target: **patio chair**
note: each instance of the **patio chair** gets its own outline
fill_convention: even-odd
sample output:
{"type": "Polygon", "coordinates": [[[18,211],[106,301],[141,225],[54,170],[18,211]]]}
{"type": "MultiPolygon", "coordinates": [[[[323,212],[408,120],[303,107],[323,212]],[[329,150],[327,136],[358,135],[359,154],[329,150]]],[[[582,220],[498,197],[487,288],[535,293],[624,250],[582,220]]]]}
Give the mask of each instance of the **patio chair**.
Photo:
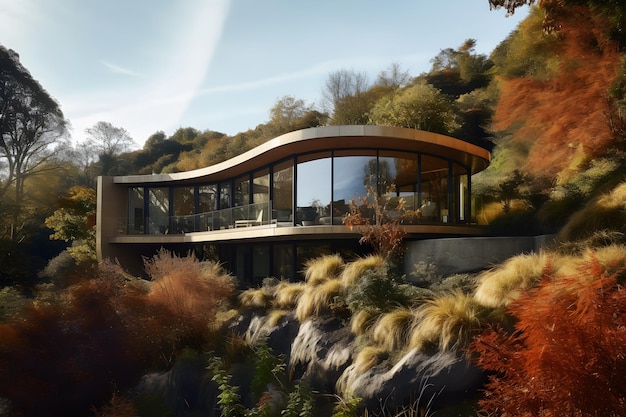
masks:
{"type": "Polygon", "coordinates": [[[248,219],[236,220],[235,223],[235,228],[244,227],[257,226],[262,224],[263,216],[263,210],[260,210],[260,211],[256,219],[248,219]]]}

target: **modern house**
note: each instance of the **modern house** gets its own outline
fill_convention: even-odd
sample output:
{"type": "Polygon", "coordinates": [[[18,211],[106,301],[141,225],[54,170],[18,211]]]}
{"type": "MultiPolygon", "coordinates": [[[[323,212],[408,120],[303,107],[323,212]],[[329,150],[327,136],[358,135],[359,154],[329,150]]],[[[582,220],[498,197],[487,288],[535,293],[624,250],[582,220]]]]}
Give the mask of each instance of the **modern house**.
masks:
{"type": "Polygon", "coordinates": [[[99,259],[114,258],[134,273],[142,267],[142,256],[151,256],[161,247],[183,254],[193,250],[200,257],[218,260],[243,282],[254,284],[268,276],[296,280],[305,260],[324,253],[362,254],[365,249],[358,244],[359,232],[343,225],[343,217],[349,210],[350,201],[368,197],[369,190],[403,202],[403,211],[389,214],[401,217],[408,239],[480,235],[485,231],[475,223],[471,176],[486,168],[490,160],[490,151],[478,145],[443,135],[412,129],[366,125],[362,126],[334,126],[305,129],[284,134],[236,157],[209,167],[181,173],[103,177],[98,178],[97,251],[99,259]]]}

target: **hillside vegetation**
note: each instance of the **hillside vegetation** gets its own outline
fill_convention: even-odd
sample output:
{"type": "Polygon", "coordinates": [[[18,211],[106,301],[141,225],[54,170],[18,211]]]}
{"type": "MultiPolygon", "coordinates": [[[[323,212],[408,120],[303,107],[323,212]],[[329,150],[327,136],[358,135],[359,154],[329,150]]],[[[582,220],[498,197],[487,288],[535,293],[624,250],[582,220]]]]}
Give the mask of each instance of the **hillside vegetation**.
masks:
{"type": "MultiPolygon", "coordinates": [[[[278,100],[265,124],[233,136],[184,126],[170,136],[156,131],[138,151],[104,142],[77,149],[59,140],[66,125],[58,105],[21,65],[15,52],[0,48],[3,102],[21,108],[9,118],[0,117],[3,140],[23,132],[19,117],[42,116],[59,134],[53,148],[38,131],[25,132],[44,141],[45,152],[28,155],[33,164],[16,176],[0,175],[0,411],[0,415],[151,416],[175,415],[282,416],[431,415],[448,416],[626,416],[626,342],[624,278],[626,274],[626,17],[622,1],[540,0],[527,18],[488,56],[476,53],[474,40],[440,51],[425,74],[409,74],[393,63],[371,83],[358,71],[341,69],[330,74],[324,89],[325,103],[310,104],[289,95],[278,100]],[[490,235],[554,234],[554,242],[538,253],[522,254],[476,274],[439,276],[434,265],[417,265],[411,276],[401,276],[386,251],[349,262],[336,254],[308,261],[303,282],[284,282],[268,276],[261,287],[239,291],[232,277],[218,265],[162,251],[145,261],[147,280],[131,276],[112,263],[94,262],[94,179],[99,175],[184,171],[223,161],[284,133],[308,127],[348,124],[377,124],[409,127],[447,134],[493,149],[492,165],[472,179],[477,221],[488,225],[490,235]],[[37,98],[49,107],[50,114],[39,114],[43,106],[27,107],[37,98]]],[[[489,0],[511,12],[530,1],[489,0]]],[[[99,126],[128,144],[124,130],[102,122],[99,126]]],[[[15,152],[0,149],[1,163],[9,163],[15,152]]]]}

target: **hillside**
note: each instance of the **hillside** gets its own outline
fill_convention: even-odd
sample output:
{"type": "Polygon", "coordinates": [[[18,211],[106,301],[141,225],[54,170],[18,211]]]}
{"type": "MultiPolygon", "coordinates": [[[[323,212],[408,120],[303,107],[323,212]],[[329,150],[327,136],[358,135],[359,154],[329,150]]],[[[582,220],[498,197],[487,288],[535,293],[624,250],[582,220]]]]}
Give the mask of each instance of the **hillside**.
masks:
{"type": "Polygon", "coordinates": [[[542,28],[543,13],[536,9],[503,44],[494,53],[500,69],[497,79],[500,94],[493,118],[492,129],[499,136],[508,137],[499,142],[505,149],[514,147],[520,151],[521,168],[530,174],[556,176],[566,181],[572,174],[585,168],[585,163],[606,153],[607,149],[618,147],[619,129],[623,121],[610,93],[622,69],[618,42],[605,39],[603,28],[606,23],[602,18],[592,15],[589,9],[580,8],[576,13],[562,18],[562,26],[557,33],[545,33],[542,28]],[[520,61],[529,64],[524,68],[519,67],[520,61]]]}

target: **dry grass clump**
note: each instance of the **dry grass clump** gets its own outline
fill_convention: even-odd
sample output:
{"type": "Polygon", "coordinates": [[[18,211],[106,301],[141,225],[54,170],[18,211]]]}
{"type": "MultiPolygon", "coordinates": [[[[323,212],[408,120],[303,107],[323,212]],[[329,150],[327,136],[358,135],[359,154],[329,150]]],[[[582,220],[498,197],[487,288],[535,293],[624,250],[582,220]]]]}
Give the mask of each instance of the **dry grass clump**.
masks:
{"type": "Polygon", "coordinates": [[[310,285],[306,286],[304,291],[299,298],[295,313],[298,320],[302,322],[311,317],[318,316],[323,312],[328,310],[335,297],[339,296],[343,294],[343,287],[341,281],[337,279],[327,279],[327,280],[314,286],[310,285]]]}
{"type": "Polygon", "coordinates": [[[240,293],[238,298],[240,303],[242,307],[247,308],[251,308],[268,309],[272,307],[273,295],[269,293],[263,288],[250,288],[240,293]]]}
{"type": "Polygon", "coordinates": [[[280,309],[282,310],[272,310],[267,316],[267,325],[273,327],[278,325],[282,319],[288,315],[292,311],[288,310],[284,310],[280,309]]]}
{"type": "Polygon", "coordinates": [[[281,281],[276,287],[274,295],[274,303],[276,307],[283,309],[296,307],[299,299],[305,289],[305,283],[290,283],[285,281],[281,281]]]}
{"type": "Polygon", "coordinates": [[[548,265],[548,256],[544,253],[537,254],[520,255],[510,258],[498,266],[482,274],[478,278],[479,282],[474,295],[477,302],[485,306],[495,308],[507,305],[519,296],[522,290],[526,289],[536,284],[542,276],[548,265]]]}
{"type": "Polygon", "coordinates": [[[467,346],[475,333],[481,327],[483,319],[487,316],[488,311],[472,297],[460,291],[456,291],[427,302],[415,311],[415,319],[410,338],[409,347],[424,350],[433,347],[437,347],[441,350],[467,346]]]}
{"type": "Polygon", "coordinates": [[[191,254],[186,257],[180,257],[173,253],[162,249],[152,258],[144,260],[146,272],[152,277],[153,281],[147,297],[150,303],[161,305],[168,309],[172,314],[184,320],[186,319],[212,321],[223,300],[227,299],[234,291],[234,279],[223,270],[220,265],[212,262],[201,262],[191,254]]]}
{"type": "Polygon", "coordinates": [[[586,272],[590,264],[597,264],[604,270],[606,274],[616,274],[617,282],[623,282],[626,278],[626,246],[618,244],[614,244],[608,246],[596,248],[588,248],[577,256],[561,256],[555,259],[557,266],[555,269],[555,275],[567,277],[578,277],[582,279],[587,276],[586,272]]]}
{"type": "Polygon", "coordinates": [[[371,329],[371,338],[378,346],[388,351],[392,351],[401,349],[406,346],[410,329],[414,318],[414,312],[406,308],[400,308],[393,311],[381,315],[371,329]]]}
{"type": "Polygon", "coordinates": [[[351,319],[351,329],[352,333],[358,336],[365,335],[369,330],[379,315],[378,313],[372,310],[368,309],[362,309],[352,314],[351,319]]]}
{"type": "Polygon", "coordinates": [[[626,183],[622,183],[609,193],[589,203],[587,206],[573,214],[565,225],[559,232],[557,238],[560,241],[574,241],[587,239],[597,232],[606,230],[624,232],[626,231],[626,183]]]}
{"type": "Polygon", "coordinates": [[[340,276],[344,265],[343,260],[340,255],[336,254],[332,255],[327,255],[312,259],[306,262],[305,267],[305,279],[308,284],[313,285],[317,285],[326,281],[326,280],[336,278],[340,276]]]}
{"type": "Polygon", "coordinates": [[[381,363],[389,358],[389,353],[383,348],[375,346],[365,346],[357,355],[353,362],[354,367],[356,374],[361,374],[365,372],[375,366],[381,363]]]}
{"type": "Polygon", "coordinates": [[[384,259],[381,255],[371,255],[366,257],[356,259],[345,266],[341,275],[341,279],[344,286],[348,288],[352,286],[369,270],[382,267],[384,259]]]}

